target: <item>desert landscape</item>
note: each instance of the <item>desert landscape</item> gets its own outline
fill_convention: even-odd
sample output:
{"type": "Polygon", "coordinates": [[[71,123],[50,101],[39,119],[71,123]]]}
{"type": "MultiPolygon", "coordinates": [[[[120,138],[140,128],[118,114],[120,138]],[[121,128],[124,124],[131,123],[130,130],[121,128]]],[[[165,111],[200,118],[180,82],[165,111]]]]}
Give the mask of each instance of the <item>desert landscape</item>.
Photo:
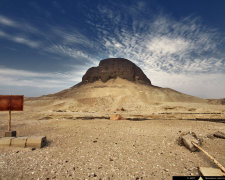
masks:
{"type": "MultiPolygon", "coordinates": [[[[172,89],[157,87],[152,84],[139,67],[130,61],[122,58],[113,58],[100,61],[99,67],[90,68],[83,77],[82,82],[70,88],[57,93],[38,97],[25,97],[24,112],[12,112],[12,129],[17,131],[17,136],[47,136],[48,145],[40,149],[27,148],[0,147],[0,179],[96,179],[100,180],[119,179],[149,179],[153,180],[162,179],[172,179],[172,176],[199,176],[198,167],[218,167],[200,151],[192,152],[180,144],[179,138],[183,133],[194,132],[202,142],[202,147],[225,167],[225,140],[212,135],[219,131],[225,134],[225,107],[224,99],[203,99],[178,92],[172,89]],[[122,116],[123,120],[109,120],[112,116],[118,114],[122,116]]],[[[8,125],[8,112],[0,112],[0,136],[3,137],[8,125]]]]}
{"type": "MultiPolygon", "coordinates": [[[[194,132],[202,142],[202,147],[215,157],[223,166],[225,161],[224,151],[225,147],[224,139],[214,137],[213,134],[218,131],[225,133],[225,110],[223,100],[208,100],[186,95],[171,89],[153,86],[150,81],[136,65],[125,59],[108,59],[100,62],[99,67],[87,71],[83,78],[82,82],[70,88],[57,93],[35,98],[25,98],[24,112],[12,112],[12,129],[17,131],[17,136],[47,136],[48,145],[40,149],[30,148],[0,147],[0,179],[108,179],[172,179],[172,176],[199,176],[198,167],[211,167],[218,168],[201,152],[192,152],[180,144],[179,139],[182,133],[194,132]],[[124,120],[109,120],[114,114],[119,114],[124,120]]],[[[8,112],[0,112],[0,130],[2,138],[7,128],[8,112]]]]}

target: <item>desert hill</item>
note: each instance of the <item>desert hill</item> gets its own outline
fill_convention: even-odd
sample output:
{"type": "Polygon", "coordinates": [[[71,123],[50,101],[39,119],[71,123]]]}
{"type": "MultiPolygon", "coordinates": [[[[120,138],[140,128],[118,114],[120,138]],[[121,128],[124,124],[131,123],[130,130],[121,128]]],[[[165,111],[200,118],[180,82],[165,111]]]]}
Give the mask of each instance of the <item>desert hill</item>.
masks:
{"type": "Polygon", "coordinates": [[[221,99],[208,99],[208,102],[212,104],[214,104],[225,105],[225,98],[221,99]]]}
{"type": "Polygon", "coordinates": [[[37,102],[48,105],[48,109],[61,110],[67,110],[74,111],[78,110],[100,111],[108,109],[114,109],[122,107],[131,110],[148,109],[154,105],[159,105],[167,103],[179,103],[183,106],[191,103],[204,104],[209,103],[209,100],[207,100],[184,94],[169,88],[163,88],[152,85],[150,81],[140,68],[130,61],[122,58],[113,58],[100,61],[99,66],[90,68],[83,77],[81,82],[70,88],[57,93],[40,97],[38,100],[46,100],[37,102]]]}

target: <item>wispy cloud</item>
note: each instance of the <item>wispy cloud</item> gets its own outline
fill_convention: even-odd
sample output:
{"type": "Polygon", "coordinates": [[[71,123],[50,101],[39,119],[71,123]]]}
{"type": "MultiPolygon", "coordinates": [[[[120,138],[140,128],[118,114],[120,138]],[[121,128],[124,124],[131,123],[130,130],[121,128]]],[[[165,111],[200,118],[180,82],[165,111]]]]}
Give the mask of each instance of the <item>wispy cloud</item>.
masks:
{"type": "Polygon", "coordinates": [[[38,34],[42,34],[41,31],[38,30],[38,29],[31,25],[23,21],[17,21],[10,18],[6,17],[2,15],[0,15],[0,25],[5,26],[6,26],[17,29],[18,30],[24,31],[30,33],[38,34]]]}
{"type": "Polygon", "coordinates": [[[18,27],[19,25],[14,21],[4,16],[0,15],[0,24],[12,27],[18,27]]]}
{"type": "Polygon", "coordinates": [[[63,89],[66,87],[70,87],[74,85],[74,83],[77,83],[81,81],[81,74],[83,74],[87,67],[83,66],[78,67],[80,68],[74,68],[74,70],[72,71],[67,72],[63,74],[61,73],[44,73],[21,70],[8,68],[0,67],[0,77],[1,85],[2,87],[7,86],[19,87],[48,88],[54,88],[63,89]]]}
{"type": "Polygon", "coordinates": [[[74,28],[67,28],[67,29],[60,27],[55,26],[51,26],[51,28],[50,28],[54,35],[54,36],[58,37],[61,41],[60,43],[66,45],[72,45],[77,46],[77,45],[85,47],[92,48],[94,47],[94,42],[89,39],[91,38],[89,38],[81,33],[81,32],[74,28]]]}
{"type": "Polygon", "coordinates": [[[73,59],[83,64],[89,63],[89,65],[96,65],[98,62],[98,60],[90,54],[89,53],[70,46],[56,44],[51,46],[47,48],[46,47],[46,51],[63,56],[72,58],[73,59]]]}
{"type": "Polygon", "coordinates": [[[0,25],[2,25],[1,29],[0,30],[0,37],[4,38],[10,41],[17,42],[15,43],[23,44],[32,48],[38,48],[40,44],[41,43],[37,41],[32,39],[30,35],[35,34],[41,34],[39,30],[32,26],[26,23],[22,22],[18,22],[16,21],[1,15],[0,16],[0,25]],[[15,31],[13,31],[10,33],[7,32],[7,28],[4,32],[5,25],[7,27],[13,28],[11,29],[15,31]],[[18,34],[20,35],[17,35],[18,34]]]}
{"type": "MultiPolygon", "coordinates": [[[[91,29],[90,34],[86,34],[76,26],[60,26],[60,24],[45,27],[45,32],[43,33],[37,28],[29,24],[0,15],[0,37],[7,39],[14,42],[26,45],[32,48],[37,48],[41,51],[48,52],[50,57],[53,54],[62,57],[62,59],[72,59],[70,66],[82,64],[82,71],[66,72],[64,74],[50,73],[39,73],[10,69],[0,69],[0,77],[6,77],[10,78],[8,82],[12,84],[19,84],[36,86],[54,87],[64,85],[64,81],[68,84],[73,85],[76,80],[75,76],[80,80],[86,69],[91,66],[96,65],[101,58],[114,57],[123,57],[129,59],[141,67],[155,85],[174,88],[190,94],[207,97],[207,94],[202,96],[200,92],[206,89],[213,91],[213,87],[219,89],[215,96],[220,97],[225,96],[224,91],[224,83],[219,83],[225,76],[225,59],[224,52],[220,51],[219,46],[225,42],[223,36],[216,29],[203,25],[200,18],[192,16],[177,20],[167,14],[160,12],[150,16],[143,14],[149,11],[144,2],[138,1],[129,6],[125,5],[121,3],[118,9],[118,4],[111,2],[111,6],[98,5],[96,9],[88,11],[86,15],[88,26],[91,29]],[[8,28],[15,29],[21,33],[11,35],[6,30],[8,28]],[[33,35],[36,35],[38,40],[34,40],[33,35]],[[43,79],[45,83],[41,83],[43,79]]],[[[208,94],[213,98],[213,94],[208,92],[208,94]]],[[[59,4],[54,4],[60,8],[59,4]]]]}
{"type": "Polygon", "coordinates": [[[45,77],[51,78],[56,77],[62,77],[63,75],[64,74],[56,73],[41,73],[29,71],[22,70],[12,69],[8,68],[0,67],[0,75],[9,76],[25,77],[40,77],[38,78],[45,77]]]}
{"type": "Polygon", "coordinates": [[[17,36],[6,33],[0,30],[0,37],[2,37],[11,41],[15,41],[14,42],[26,45],[32,48],[36,48],[40,46],[40,42],[36,41],[34,41],[28,38],[29,37],[21,36],[17,36]]]}
{"type": "Polygon", "coordinates": [[[106,23],[95,25],[89,19],[90,25],[95,26],[99,33],[99,39],[102,39],[101,43],[104,44],[107,54],[111,57],[123,57],[132,60],[141,67],[155,85],[174,88],[190,94],[202,97],[207,97],[207,93],[209,97],[224,97],[225,84],[220,83],[225,77],[225,61],[224,54],[220,51],[218,46],[225,42],[219,31],[210,27],[204,26],[199,18],[191,16],[179,20],[176,20],[164,13],[160,13],[147,19],[143,18],[142,19],[137,14],[145,7],[141,4],[139,9],[135,9],[131,7],[129,9],[130,20],[128,25],[126,20],[122,18],[114,20],[116,16],[126,18],[121,9],[118,12],[114,6],[114,11],[109,11],[110,13],[106,16],[107,12],[108,12],[107,8],[101,7],[99,11],[102,19],[105,19],[106,23]],[[204,89],[208,89],[206,94],[201,93],[204,89]],[[218,93],[215,93],[215,87],[219,88],[218,93]],[[211,81],[218,84],[212,85],[211,81]],[[113,29],[106,29],[111,26],[113,29]],[[106,20],[111,19],[111,22],[106,20]]]}
{"type": "MultiPolygon", "coordinates": [[[[187,18],[178,22],[162,15],[148,21],[148,31],[132,32],[125,28],[126,26],[115,29],[111,36],[104,36],[102,41],[111,57],[126,57],[137,62],[141,66],[146,67],[146,64],[154,70],[159,70],[163,71],[180,73],[185,72],[216,72],[224,70],[225,62],[224,57],[219,55],[217,48],[218,41],[218,34],[209,28],[203,27],[197,23],[195,19],[187,18]]],[[[102,31],[100,27],[98,31],[102,31]]]]}

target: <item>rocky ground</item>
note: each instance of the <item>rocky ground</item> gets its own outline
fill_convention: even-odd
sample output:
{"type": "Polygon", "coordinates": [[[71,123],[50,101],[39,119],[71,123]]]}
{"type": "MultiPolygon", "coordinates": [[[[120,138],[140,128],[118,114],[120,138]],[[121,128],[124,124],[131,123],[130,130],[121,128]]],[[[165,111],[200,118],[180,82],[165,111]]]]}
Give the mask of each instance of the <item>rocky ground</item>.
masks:
{"type": "MultiPolygon", "coordinates": [[[[46,135],[48,140],[48,145],[42,149],[18,148],[0,148],[0,179],[81,179],[154,179],[172,179],[172,176],[181,175],[199,175],[198,166],[212,167],[216,167],[202,152],[191,152],[183,146],[178,145],[177,140],[181,133],[191,131],[196,133],[203,141],[202,147],[217,159],[221,164],[225,166],[225,139],[213,138],[210,135],[217,131],[225,132],[225,127],[224,123],[220,123],[204,121],[178,120],[144,120],[134,121],[130,120],[112,121],[108,119],[87,119],[66,118],[59,112],[51,116],[46,116],[27,111],[22,113],[15,113],[13,121],[13,129],[16,129],[19,136],[40,135],[46,135]]],[[[0,130],[2,134],[7,127],[7,113],[1,113],[0,119],[0,130]]],[[[82,116],[76,114],[73,115],[82,116]]]]}

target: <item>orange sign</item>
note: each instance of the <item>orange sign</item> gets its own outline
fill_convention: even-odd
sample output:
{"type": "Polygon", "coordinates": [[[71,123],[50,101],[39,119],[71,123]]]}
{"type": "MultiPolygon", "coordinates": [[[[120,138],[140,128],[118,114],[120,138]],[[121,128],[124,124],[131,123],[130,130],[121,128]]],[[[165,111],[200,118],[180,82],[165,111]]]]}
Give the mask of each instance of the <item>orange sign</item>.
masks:
{"type": "Polygon", "coordinates": [[[23,95],[0,95],[0,111],[23,111],[24,97],[23,95]]]}

